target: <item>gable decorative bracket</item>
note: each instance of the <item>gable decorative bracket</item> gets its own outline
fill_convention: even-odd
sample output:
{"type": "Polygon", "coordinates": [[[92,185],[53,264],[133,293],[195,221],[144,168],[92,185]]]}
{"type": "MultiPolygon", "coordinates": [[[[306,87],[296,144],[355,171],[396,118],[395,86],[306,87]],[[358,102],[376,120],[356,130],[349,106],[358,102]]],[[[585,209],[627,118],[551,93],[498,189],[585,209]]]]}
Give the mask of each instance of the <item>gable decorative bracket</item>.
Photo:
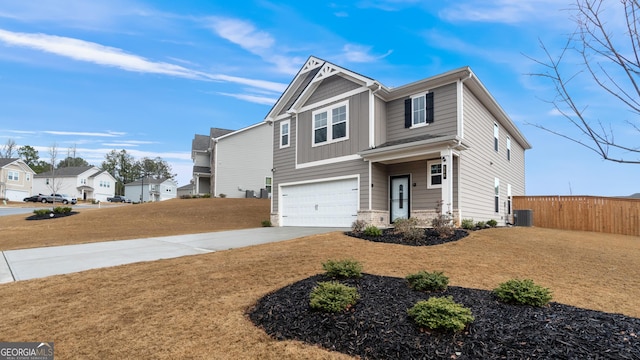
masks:
{"type": "Polygon", "coordinates": [[[312,82],[317,82],[329,77],[342,71],[337,67],[331,64],[325,64],[315,77],[312,82]]]}
{"type": "Polygon", "coordinates": [[[308,59],[308,60],[301,70],[301,73],[305,73],[310,71],[323,65],[324,62],[321,61],[315,58],[312,57],[308,59]]]}

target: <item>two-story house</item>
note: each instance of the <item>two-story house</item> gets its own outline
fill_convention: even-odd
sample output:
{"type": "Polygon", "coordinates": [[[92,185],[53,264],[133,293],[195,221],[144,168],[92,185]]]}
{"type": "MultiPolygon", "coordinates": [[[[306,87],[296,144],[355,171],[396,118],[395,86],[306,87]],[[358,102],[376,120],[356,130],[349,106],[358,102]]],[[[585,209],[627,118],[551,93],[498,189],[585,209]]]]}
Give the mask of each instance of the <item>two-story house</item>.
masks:
{"type": "Polygon", "coordinates": [[[0,198],[12,201],[22,201],[24,198],[32,195],[33,180],[32,180],[35,173],[24,161],[18,158],[0,158],[0,198]]]}
{"type": "Polygon", "coordinates": [[[125,197],[126,197],[135,202],[155,202],[173,199],[177,198],[177,184],[173,179],[145,177],[124,185],[125,189],[125,197]]]}
{"type": "Polygon", "coordinates": [[[95,166],[80,166],[76,167],[63,167],[50,171],[35,175],[34,180],[33,193],[38,193],[49,194],[53,193],[66,194],[79,200],[89,200],[106,201],[106,198],[114,196],[116,180],[111,174],[95,166]]]}
{"type": "Polygon", "coordinates": [[[209,136],[196,134],[192,142],[193,175],[194,193],[199,195],[208,194],[233,198],[256,197],[267,197],[271,190],[272,172],[271,174],[272,164],[273,131],[270,123],[262,122],[235,131],[211,127],[209,136]]]}
{"type": "Polygon", "coordinates": [[[494,219],[503,224],[509,221],[511,213],[511,197],[525,194],[525,150],[532,148],[526,139],[468,66],[391,89],[375,80],[315,57],[310,57],[266,117],[265,122],[273,124],[273,189],[271,222],[280,226],[332,226],[349,227],[357,218],[379,226],[387,226],[399,218],[415,217],[428,222],[435,216],[437,203],[442,202],[444,212],[450,212],[458,223],[463,217],[481,221],[494,219]]]}

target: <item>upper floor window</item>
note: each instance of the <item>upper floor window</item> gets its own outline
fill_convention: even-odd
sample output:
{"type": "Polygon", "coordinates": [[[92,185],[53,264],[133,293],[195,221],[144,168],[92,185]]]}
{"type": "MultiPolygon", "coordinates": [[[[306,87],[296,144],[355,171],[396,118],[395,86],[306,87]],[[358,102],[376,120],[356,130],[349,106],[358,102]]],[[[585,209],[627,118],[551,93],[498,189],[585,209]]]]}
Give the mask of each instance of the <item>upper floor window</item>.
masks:
{"type": "Polygon", "coordinates": [[[282,121],[280,124],[280,148],[288,147],[289,145],[290,129],[290,122],[291,121],[287,120],[286,121],[282,121]]]}
{"type": "Polygon", "coordinates": [[[19,173],[15,171],[8,171],[8,180],[17,181],[19,180],[19,173]]]}
{"type": "Polygon", "coordinates": [[[494,150],[497,152],[499,148],[498,145],[499,132],[499,128],[497,123],[494,123],[494,150]]]}
{"type": "Polygon", "coordinates": [[[507,154],[507,160],[510,161],[511,155],[511,141],[509,136],[508,135],[506,140],[507,154]]]}
{"type": "Polygon", "coordinates": [[[409,99],[405,99],[405,128],[423,126],[434,122],[434,107],[433,92],[413,96],[409,99]]]}
{"type": "Polygon", "coordinates": [[[348,139],[348,102],[343,102],[314,112],[312,113],[313,121],[313,146],[321,145],[327,143],[348,139]]]}
{"type": "Polygon", "coordinates": [[[28,173],[26,173],[26,181],[30,181],[30,174],[28,173]]]}
{"type": "Polygon", "coordinates": [[[427,188],[429,189],[438,188],[442,188],[443,170],[443,166],[440,160],[427,161],[427,172],[428,170],[427,179],[427,188]]]}

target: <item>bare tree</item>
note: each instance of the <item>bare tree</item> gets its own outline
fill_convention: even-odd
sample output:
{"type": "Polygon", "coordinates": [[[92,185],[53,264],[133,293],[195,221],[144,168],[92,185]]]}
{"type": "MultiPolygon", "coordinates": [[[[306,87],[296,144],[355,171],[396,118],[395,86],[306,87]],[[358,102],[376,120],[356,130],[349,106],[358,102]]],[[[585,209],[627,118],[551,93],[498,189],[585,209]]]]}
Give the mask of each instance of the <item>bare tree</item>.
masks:
{"type": "Polygon", "coordinates": [[[575,0],[575,4],[570,10],[575,14],[573,19],[577,25],[576,31],[570,36],[559,55],[554,56],[541,41],[541,46],[546,55],[546,61],[532,59],[544,67],[545,71],[531,75],[542,77],[552,82],[555,88],[556,97],[549,101],[563,117],[578,130],[577,135],[557,130],[538,124],[533,125],[581,145],[596,153],[605,160],[621,163],[640,164],[640,148],[637,139],[627,139],[623,136],[616,137],[615,127],[624,126],[640,135],[640,36],[638,32],[640,11],[640,0],[619,0],[623,9],[624,19],[607,22],[605,16],[606,5],[613,11],[615,4],[609,0],[575,0]],[[593,118],[593,113],[587,111],[588,106],[581,104],[573,86],[582,75],[586,76],[602,93],[628,112],[633,120],[615,118],[616,115],[606,114],[614,119],[605,120],[593,118]],[[572,55],[578,55],[579,63],[578,68],[567,59],[572,55]]]}
{"type": "Polygon", "coordinates": [[[58,154],[58,150],[57,145],[55,142],[49,149],[50,162],[51,166],[51,180],[48,184],[48,186],[51,190],[54,197],[53,200],[55,206],[56,197],[55,196],[60,189],[62,185],[62,181],[56,181],[56,171],[55,164],[57,160],[58,154]]]}
{"type": "Polygon", "coordinates": [[[13,158],[14,151],[16,151],[17,147],[16,142],[12,139],[8,139],[4,145],[0,149],[0,158],[13,158]]]}

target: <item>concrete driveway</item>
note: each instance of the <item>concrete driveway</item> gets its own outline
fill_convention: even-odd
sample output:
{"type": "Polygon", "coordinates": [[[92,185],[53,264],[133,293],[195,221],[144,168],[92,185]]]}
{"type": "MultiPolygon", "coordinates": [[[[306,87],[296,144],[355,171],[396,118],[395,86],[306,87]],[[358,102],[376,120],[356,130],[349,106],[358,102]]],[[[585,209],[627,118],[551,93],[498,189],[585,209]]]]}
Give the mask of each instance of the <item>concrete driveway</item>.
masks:
{"type": "Polygon", "coordinates": [[[32,279],[93,269],[146,261],[151,261],[205,253],[266,243],[293,239],[306,236],[336,231],[345,231],[350,229],[340,228],[271,227],[174,236],[104,242],[28,249],[2,251],[0,258],[0,283],[32,279]]]}

